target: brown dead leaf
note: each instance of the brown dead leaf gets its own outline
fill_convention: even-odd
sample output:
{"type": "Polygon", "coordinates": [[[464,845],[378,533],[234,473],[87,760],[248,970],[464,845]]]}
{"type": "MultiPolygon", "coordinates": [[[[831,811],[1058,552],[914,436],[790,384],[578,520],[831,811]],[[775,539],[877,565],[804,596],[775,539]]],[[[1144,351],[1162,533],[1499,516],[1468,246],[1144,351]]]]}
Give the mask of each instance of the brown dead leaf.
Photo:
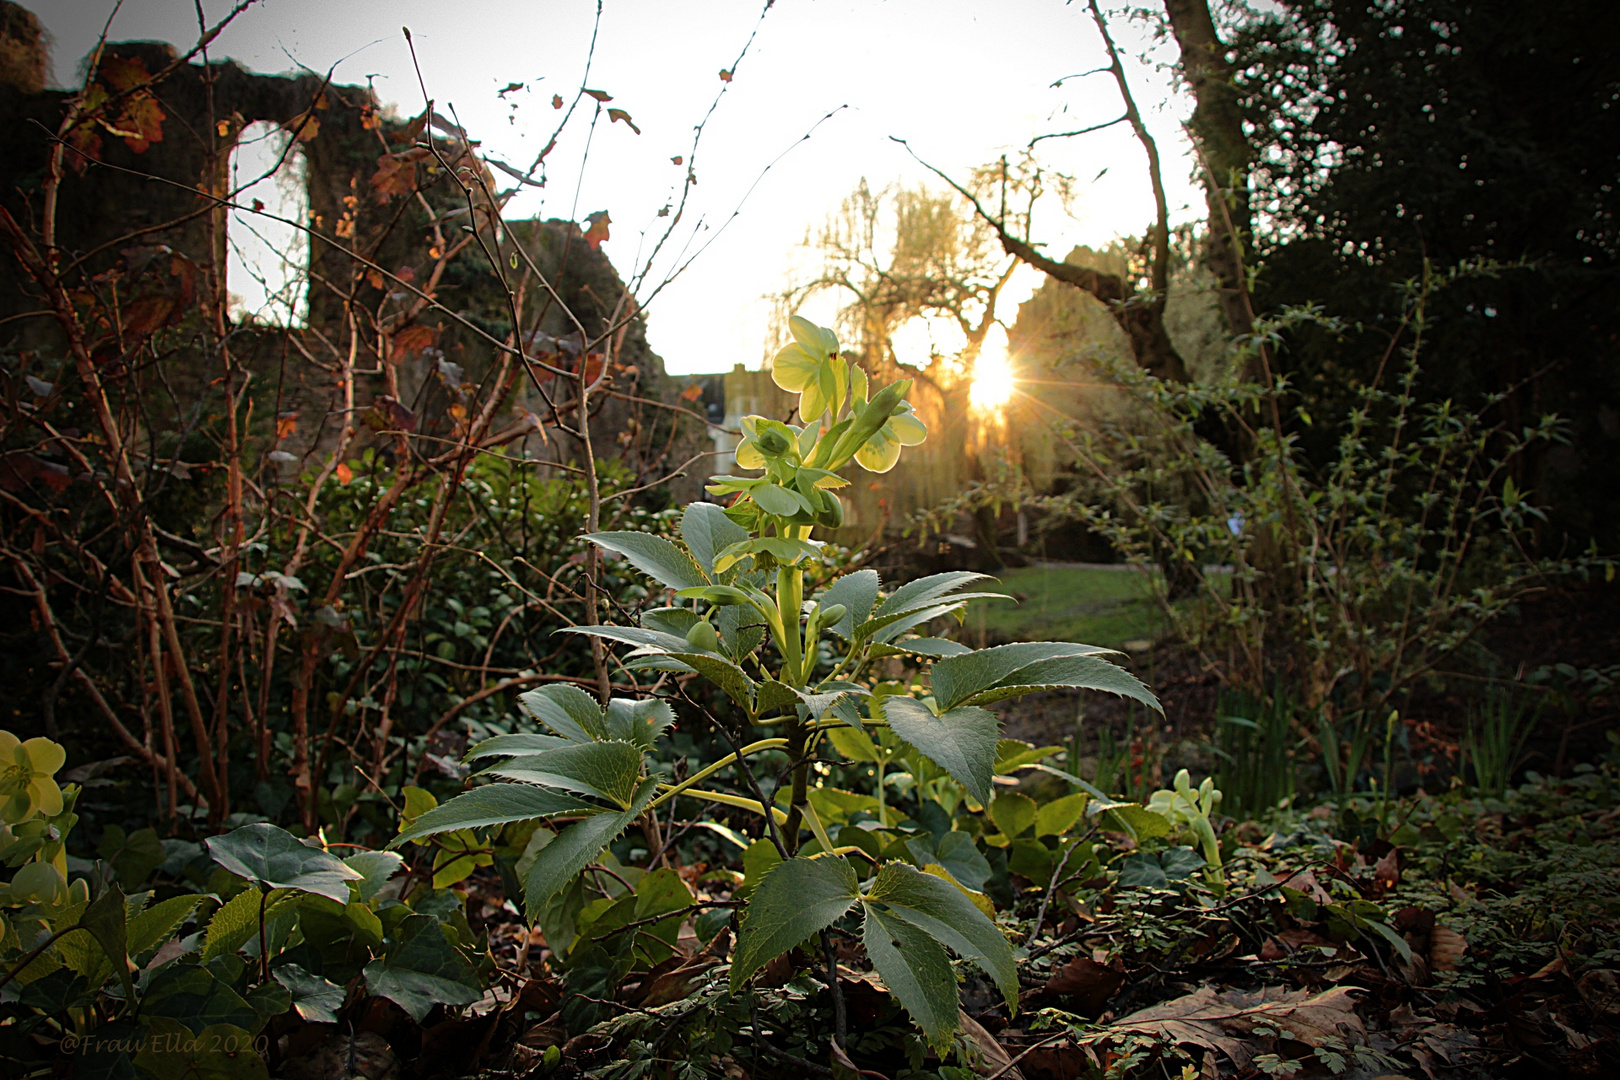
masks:
{"type": "Polygon", "coordinates": [[[286,412],[277,417],[276,424],[276,437],[278,441],[289,437],[296,432],[298,423],[298,412],[286,412]]]}
{"type": "Polygon", "coordinates": [[[728,69],[721,69],[719,72],[719,77],[722,82],[729,83],[734,79],[733,72],[728,69]]]}
{"type": "Polygon", "coordinates": [[[1576,989],[1594,1015],[1606,1017],[1620,1015],[1620,981],[1613,970],[1597,969],[1585,973],[1576,982],[1576,989]]]}
{"type": "Polygon", "coordinates": [[[1436,924],[1429,933],[1429,960],[1431,968],[1436,971],[1454,971],[1468,947],[1466,939],[1458,932],[1442,924],[1436,924]]]}
{"type": "Polygon", "coordinates": [[[594,250],[599,249],[601,244],[610,238],[609,228],[611,221],[608,212],[604,210],[589,215],[584,219],[591,224],[584,235],[585,242],[594,250]]]}
{"type": "Polygon", "coordinates": [[[435,328],[418,324],[405,327],[394,333],[389,357],[391,362],[397,363],[434,345],[438,336],[435,328]]]}
{"type": "Polygon", "coordinates": [[[339,463],[336,467],[335,474],[341,485],[345,487],[351,483],[354,477],[352,468],[346,463],[339,463]]]}
{"type": "Polygon", "coordinates": [[[284,1062],[280,1074],[286,1080],[395,1080],[399,1075],[399,1063],[392,1049],[383,1037],[373,1032],[364,1031],[351,1037],[333,1033],[307,1053],[284,1062]]]}
{"type": "Polygon", "coordinates": [[[1293,889],[1304,893],[1317,902],[1323,904],[1328,904],[1332,902],[1331,896],[1321,885],[1312,870],[1305,870],[1294,873],[1279,882],[1281,886],[1293,889]]]}
{"type": "Polygon", "coordinates": [[[630,114],[625,110],[617,108],[610,108],[607,110],[611,122],[623,121],[627,126],[637,134],[641,134],[641,130],[633,121],[630,114]]]}
{"type": "Polygon", "coordinates": [[[1385,891],[1391,890],[1399,884],[1401,875],[1400,871],[1401,863],[1400,848],[1394,847],[1374,864],[1374,877],[1379,888],[1385,891]]]}
{"type": "Polygon", "coordinates": [[[1330,950],[1336,949],[1335,943],[1307,929],[1295,928],[1282,931],[1274,935],[1268,935],[1260,951],[1259,958],[1266,961],[1278,961],[1305,948],[1320,948],[1330,950]]]}
{"type": "Polygon", "coordinates": [[[1101,1013],[1107,1001],[1124,983],[1126,974],[1086,957],[1077,957],[1056,971],[1043,988],[1044,993],[1067,999],[1073,1010],[1083,1015],[1095,1017],[1101,1013]]]}
{"type": "Polygon", "coordinates": [[[982,1076],[994,1076],[1008,1080],[1024,1080],[1022,1074],[1013,1066],[1010,1054],[993,1035],[964,1011],[959,1009],[959,1023],[963,1033],[973,1040],[979,1052],[979,1059],[975,1071],[982,1076]]]}
{"type": "Polygon", "coordinates": [[[416,161],[424,152],[413,148],[397,153],[386,153],[379,156],[377,169],[369,181],[378,203],[388,203],[395,195],[404,196],[414,191],[417,185],[416,161]]]}
{"type": "Polygon", "coordinates": [[[1186,996],[1139,1011],[1108,1025],[1111,1030],[1169,1037],[1180,1043],[1222,1052],[1242,1069],[1247,1069],[1255,1055],[1264,1048],[1252,1031],[1262,1025],[1286,1032],[1289,1038],[1318,1047],[1330,1038],[1358,1043],[1365,1040],[1365,1028],[1354,1010],[1350,989],[1341,986],[1310,997],[1307,991],[1269,987],[1253,993],[1234,991],[1219,994],[1207,985],[1186,996]]]}
{"type": "Polygon", "coordinates": [[[842,1068],[859,1077],[867,1077],[876,1080],[889,1080],[884,1074],[871,1070],[860,1069],[849,1057],[845,1050],[834,1040],[829,1040],[830,1056],[834,1065],[842,1068]]]}
{"type": "Polygon", "coordinates": [[[684,999],[690,994],[694,984],[703,973],[716,964],[717,960],[707,959],[694,961],[658,974],[647,980],[645,990],[639,1003],[642,1008],[653,1008],[684,999]]]}

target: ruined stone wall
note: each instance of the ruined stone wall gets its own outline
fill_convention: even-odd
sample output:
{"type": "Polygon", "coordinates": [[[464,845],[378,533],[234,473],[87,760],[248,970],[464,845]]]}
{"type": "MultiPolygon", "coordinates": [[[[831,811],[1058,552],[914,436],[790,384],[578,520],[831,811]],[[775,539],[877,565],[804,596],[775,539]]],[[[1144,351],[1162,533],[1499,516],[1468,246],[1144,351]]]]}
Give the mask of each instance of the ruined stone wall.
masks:
{"type": "MultiPolygon", "coordinates": [[[[465,238],[466,197],[423,148],[429,139],[446,157],[470,163],[457,140],[422,116],[414,122],[388,117],[366,87],[327,85],[316,75],[259,75],[228,60],[182,65],[150,91],[150,139],[135,140],[95,131],[91,159],[69,148],[55,219],[63,276],[86,282],[118,267],[132,250],[166,247],[187,257],[202,274],[227,265],[225,210],[206,193],[227,194],[230,151],[246,127],[262,120],[289,130],[304,161],[309,210],[310,252],[307,326],[292,328],[236,324],[230,346],[265,398],[259,418],[295,417],[294,452],[334,438],[342,423],[327,416],[336,369],[353,366],[357,412],[375,400],[392,375],[398,400],[424,432],[444,423],[462,384],[478,385],[500,354],[489,338],[505,341],[511,333],[511,313],[501,279],[476,243],[463,248],[432,281],[442,250],[465,238]],[[400,314],[411,298],[400,279],[430,290],[443,311],[400,314]],[[398,347],[406,325],[420,327],[409,348],[398,347]]],[[[570,221],[511,222],[495,255],[505,278],[516,287],[529,260],[549,280],[549,291],[532,279],[522,289],[522,326],[539,330],[524,345],[562,365],[579,363],[577,339],[600,336],[625,309],[623,283],[607,258],[570,221]]],[[[649,478],[707,442],[700,425],[679,423],[679,413],[625,400],[627,396],[661,400],[672,393],[660,359],[648,347],[644,319],[632,316],[611,342],[615,364],[594,403],[591,434],[598,457],[625,457],[639,478],[649,478]]],[[[59,130],[72,95],[42,88],[46,57],[21,23],[0,54],[0,204],[37,237],[52,134],[59,130]]],[[[0,256],[0,350],[61,352],[57,330],[15,258],[0,256]]],[[[98,79],[160,72],[176,59],[167,43],[127,42],[107,46],[98,79]]],[[[520,379],[508,410],[549,420],[546,398],[567,401],[570,381],[539,370],[520,379]]],[[[555,429],[532,432],[513,446],[550,460],[577,458],[582,448],[555,429]]],[[[213,373],[196,370],[199,387],[213,373]]]]}

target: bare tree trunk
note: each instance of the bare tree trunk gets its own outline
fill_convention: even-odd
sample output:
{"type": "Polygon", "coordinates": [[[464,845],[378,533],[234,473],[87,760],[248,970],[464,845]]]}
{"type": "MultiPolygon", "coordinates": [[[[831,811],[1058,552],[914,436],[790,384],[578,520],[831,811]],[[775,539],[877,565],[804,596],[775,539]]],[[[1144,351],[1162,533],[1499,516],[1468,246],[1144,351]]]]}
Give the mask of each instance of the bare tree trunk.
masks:
{"type": "Polygon", "coordinates": [[[1231,333],[1239,336],[1253,331],[1253,317],[1246,293],[1244,249],[1249,237],[1252,221],[1248,182],[1254,151],[1245,133],[1231,66],[1226,57],[1226,47],[1215,30],[1207,0],[1164,0],[1166,14],[1180,51],[1182,71],[1196,102],[1189,126],[1199,154],[1208,210],[1208,238],[1207,265],[1220,283],[1219,302],[1231,333]]]}

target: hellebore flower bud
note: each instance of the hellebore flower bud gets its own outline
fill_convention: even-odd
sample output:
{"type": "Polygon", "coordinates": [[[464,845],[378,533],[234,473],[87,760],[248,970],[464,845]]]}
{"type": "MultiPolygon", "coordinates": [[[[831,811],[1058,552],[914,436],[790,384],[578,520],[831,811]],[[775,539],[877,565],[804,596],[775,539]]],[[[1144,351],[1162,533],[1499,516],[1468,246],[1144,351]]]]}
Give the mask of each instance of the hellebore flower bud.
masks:
{"type": "Polygon", "coordinates": [[[718,635],[713,625],[705,619],[695,623],[688,631],[686,635],[687,642],[699,650],[710,652],[718,652],[720,645],[718,635]]]}

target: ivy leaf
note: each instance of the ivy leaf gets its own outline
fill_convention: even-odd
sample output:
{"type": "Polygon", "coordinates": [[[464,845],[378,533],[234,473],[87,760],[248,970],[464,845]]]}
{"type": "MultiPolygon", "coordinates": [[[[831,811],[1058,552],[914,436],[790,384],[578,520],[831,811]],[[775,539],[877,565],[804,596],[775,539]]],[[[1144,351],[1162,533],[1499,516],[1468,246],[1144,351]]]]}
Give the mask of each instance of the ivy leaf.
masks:
{"type": "Polygon", "coordinates": [[[526,784],[491,784],[471,790],[422,815],[387,845],[391,849],[412,841],[446,832],[545,818],[566,814],[596,815],[601,809],[574,796],[526,784]]]}
{"type": "Polygon", "coordinates": [[[462,1006],[477,1001],[483,990],[472,967],[447,939],[439,921],[431,915],[413,914],[405,917],[394,932],[394,941],[383,957],[366,965],[364,972],[367,988],[373,994],[396,1002],[419,1024],[437,1002],[462,1006]]]}
{"type": "Polygon", "coordinates": [[[1016,1012],[1018,996],[1018,980],[1013,953],[1005,937],[992,921],[956,886],[937,877],[922,873],[902,861],[886,864],[878,873],[866,895],[867,904],[879,903],[978,966],[995,981],[1010,1009],[1016,1012]]]}
{"type": "Polygon", "coordinates": [[[730,974],[730,988],[734,995],[752,974],[771,960],[816,934],[848,911],[859,899],[857,878],[853,866],[845,858],[824,856],[820,858],[793,858],[771,869],[753,892],[738,934],[737,948],[730,974]]]}
{"type": "Polygon", "coordinates": [[[287,990],[292,1000],[292,1006],[303,1020],[314,1023],[336,1023],[336,1011],[342,1006],[345,996],[344,989],[324,978],[312,974],[295,964],[277,966],[272,973],[277,982],[287,990]]]}
{"type": "Polygon", "coordinates": [[[948,710],[936,717],[923,702],[908,697],[893,696],[882,699],[882,709],[895,735],[928,757],[966,787],[971,795],[982,805],[991,804],[991,782],[998,738],[998,721],[994,715],[983,709],[967,706],[948,710]]]}
{"type": "Polygon", "coordinates": [[[211,858],[229,871],[253,882],[261,888],[286,888],[325,896],[341,904],[347,904],[350,897],[348,882],[364,876],[327,852],[308,846],[288,832],[268,823],[257,823],[241,827],[223,836],[211,837],[203,841],[211,858]]]}
{"type": "Polygon", "coordinates": [[[935,1046],[941,1046],[956,1028],[960,1008],[955,976],[943,947],[928,933],[900,916],[897,911],[874,904],[866,904],[863,931],[863,944],[879,975],[923,1031],[928,1041],[935,1046]]]}
{"type": "Polygon", "coordinates": [[[378,893],[389,878],[403,867],[403,857],[394,852],[384,851],[361,851],[343,860],[346,865],[362,874],[363,878],[357,887],[359,901],[368,902],[378,893]]]}
{"type": "MultiPolygon", "coordinates": [[[[135,1068],[130,1074],[151,1077],[155,1080],[262,1080],[269,1075],[264,1059],[254,1050],[252,1032],[242,1026],[226,1023],[192,1027],[179,1020],[155,1015],[147,1025],[145,1037],[132,1039],[140,1048],[133,1058],[135,1068]]],[[[249,1011],[256,1028],[258,1017],[249,1011]]],[[[110,1075],[127,1075],[119,1071],[110,1075]]]]}
{"type": "Polygon", "coordinates": [[[584,537],[604,549],[621,555],[639,570],[671,589],[681,589],[706,585],[710,583],[706,575],[693,558],[668,539],[647,533],[630,531],[611,532],[590,534],[584,537]]]}

